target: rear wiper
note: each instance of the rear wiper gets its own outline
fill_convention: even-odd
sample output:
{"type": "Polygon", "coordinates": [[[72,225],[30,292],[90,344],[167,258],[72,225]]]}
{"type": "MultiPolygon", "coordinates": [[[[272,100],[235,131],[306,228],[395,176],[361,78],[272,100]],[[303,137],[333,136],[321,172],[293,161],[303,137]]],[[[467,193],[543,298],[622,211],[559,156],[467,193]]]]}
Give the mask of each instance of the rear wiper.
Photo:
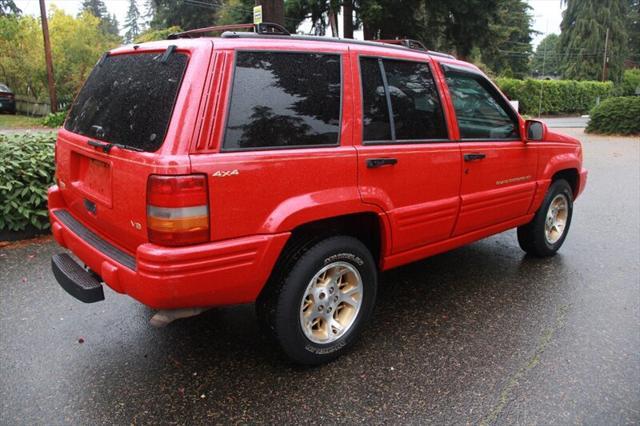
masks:
{"type": "Polygon", "coordinates": [[[109,153],[112,147],[117,147],[121,149],[125,149],[139,152],[143,152],[145,150],[138,148],[116,143],[105,143],[88,139],[87,144],[93,147],[100,148],[102,149],[104,153],[109,153]]]}

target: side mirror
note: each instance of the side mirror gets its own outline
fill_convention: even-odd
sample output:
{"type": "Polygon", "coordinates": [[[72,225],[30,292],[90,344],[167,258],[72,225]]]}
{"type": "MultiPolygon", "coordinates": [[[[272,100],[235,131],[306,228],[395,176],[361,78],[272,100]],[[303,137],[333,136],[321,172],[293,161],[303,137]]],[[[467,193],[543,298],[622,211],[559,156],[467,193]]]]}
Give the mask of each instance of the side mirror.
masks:
{"type": "Polygon", "coordinates": [[[547,126],[543,122],[535,120],[528,120],[525,122],[526,136],[526,141],[541,141],[545,139],[547,130],[547,126]]]}

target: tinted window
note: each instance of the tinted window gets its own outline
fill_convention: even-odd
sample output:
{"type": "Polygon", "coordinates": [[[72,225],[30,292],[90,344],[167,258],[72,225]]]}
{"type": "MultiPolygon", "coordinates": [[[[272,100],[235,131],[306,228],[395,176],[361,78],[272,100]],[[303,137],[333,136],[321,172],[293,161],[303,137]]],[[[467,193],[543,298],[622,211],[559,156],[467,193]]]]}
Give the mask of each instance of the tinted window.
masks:
{"type": "Polygon", "coordinates": [[[339,55],[273,52],[237,52],[235,73],[231,98],[231,102],[224,143],[224,147],[231,150],[236,149],[317,145],[336,145],[339,141],[340,110],[341,104],[341,68],[339,55]]]}
{"type": "Polygon", "coordinates": [[[362,84],[363,102],[363,141],[383,141],[392,139],[391,131],[391,127],[384,85],[380,68],[379,60],[374,58],[361,58],[360,63],[362,84]]]}
{"type": "Polygon", "coordinates": [[[395,139],[402,140],[446,139],[448,136],[443,113],[435,84],[427,64],[404,61],[383,60],[384,67],[390,96],[393,114],[393,122],[395,129],[395,139]]]}
{"type": "Polygon", "coordinates": [[[446,78],[454,105],[462,139],[513,139],[518,137],[518,122],[512,111],[507,107],[506,102],[483,77],[461,73],[448,72],[446,78]]]}
{"type": "Polygon", "coordinates": [[[172,53],[164,64],[160,60],[164,52],[107,56],[92,72],[78,95],[65,124],[65,129],[82,135],[147,151],[156,151],[162,143],[169,123],[176,97],[188,59],[185,54],[172,53]]]}

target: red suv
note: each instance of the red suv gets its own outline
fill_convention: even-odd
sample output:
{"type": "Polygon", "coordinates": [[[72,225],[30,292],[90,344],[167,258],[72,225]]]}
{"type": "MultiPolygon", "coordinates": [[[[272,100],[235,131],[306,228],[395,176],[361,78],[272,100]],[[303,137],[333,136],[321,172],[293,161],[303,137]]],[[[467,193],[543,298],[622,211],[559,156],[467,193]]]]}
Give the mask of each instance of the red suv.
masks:
{"type": "Polygon", "coordinates": [[[104,300],[102,283],[166,314],[168,318],[184,316],[208,307],[256,302],[259,319],[268,326],[288,357],[303,364],[328,362],[350,347],[370,318],[375,303],[378,272],[440,253],[517,226],[520,247],[534,256],[551,256],[562,246],[570,225],[573,202],[585,188],[587,172],[583,168],[580,141],[549,131],[543,123],[522,119],[504,96],[477,67],[443,54],[405,45],[285,35],[279,31],[259,31],[255,33],[226,32],[219,38],[200,37],[205,31],[177,34],[171,40],[120,47],[103,55],[77,97],[56,143],[57,184],[49,189],[49,210],[53,234],[60,245],[72,251],[85,266],[63,253],[52,258],[54,276],[67,292],[84,302],[104,300]]]}

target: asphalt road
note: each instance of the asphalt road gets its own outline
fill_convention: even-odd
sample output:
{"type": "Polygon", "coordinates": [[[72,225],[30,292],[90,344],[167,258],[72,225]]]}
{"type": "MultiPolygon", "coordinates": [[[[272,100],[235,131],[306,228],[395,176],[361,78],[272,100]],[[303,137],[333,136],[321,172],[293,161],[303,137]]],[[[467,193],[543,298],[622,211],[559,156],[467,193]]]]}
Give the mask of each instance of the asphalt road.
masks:
{"type": "Polygon", "coordinates": [[[589,121],[589,116],[580,116],[578,117],[541,117],[540,120],[544,122],[549,126],[557,129],[576,128],[585,128],[589,121]]]}
{"type": "Polygon", "coordinates": [[[291,366],[282,359],[273,345],[261,334],[251,306],[217,309],[159,330],[147,326],[152,312],[128,298],[106,290],[106,301],[88,306],[76,301],[59,288],[50,273],[49,257],[60,249],[51,241],[10,246],[0,250],[0,424],[94,424],[313,423],[558,424],[640,424],[640,167],[640,139],[591,138],[585,144],[586,162],[591,174],[586,193],[576,203],[570,234],[559,255],[546,261],[525,257],[518,247],[513,230],[463,248],[383,274],[375,318],[355,350],[331,365],[308,369],[291,366]]]}

